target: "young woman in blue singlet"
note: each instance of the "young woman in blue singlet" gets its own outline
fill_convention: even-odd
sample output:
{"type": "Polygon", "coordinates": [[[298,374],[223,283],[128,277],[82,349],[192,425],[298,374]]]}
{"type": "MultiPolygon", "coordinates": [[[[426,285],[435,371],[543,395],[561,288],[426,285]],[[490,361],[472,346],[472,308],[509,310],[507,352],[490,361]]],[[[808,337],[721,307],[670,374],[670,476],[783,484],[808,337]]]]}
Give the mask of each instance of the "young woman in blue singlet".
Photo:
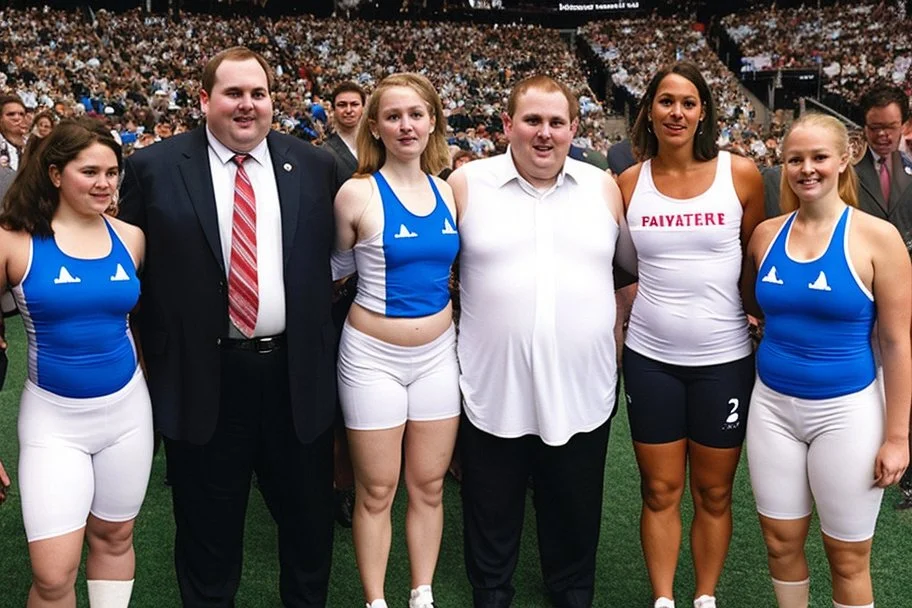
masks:
{"type": "Polygon", "coordinates": [[[18,481],[33,577],[27,606],[76,606],[74,586],[84,543],[89,545],[86,567],[91,608],[127,608],[136,567],[132,543],[133,522],[143,501],[151,465],[153,442],[151,404],[127,318],[140,296],[137,270],[144,254],[144,237],[140,230],[104,214],[116,199],[122,150],[102,124],[89,118],[61,122],[36,149],[8,191],[0,221],[0,289],[11,288],[23,319],[28,340],[28,376],[21,400],[18,426],[20,447],[18,481]]]}
{"type": "Polygon", "coordinates": [[[409,608],[430,608],[433,604],[431,586],[441,543],[443,522],[442,483],[453,452],[460,411],[458,371],[449,287],[450,269],[459,247],[455,206],[449,185],[433,176],[447,164],[448,152],[444,136],[446,122],[439,97],[426,77],[414,74],[394,74],[384,79],[370,97],[357,137],[359,172],[340,189],[335,202],[337,233],[333,264],[336,279],[358,271],[358,291],[342,332],[338,365],[339,393],[350,445],[356,488],[353,529],[356,558],[368,608],[385,608],[384,583],[392,532],[390,514],[404,456],[405,480],[409,497],[406,518],[406,539],[410,560],[412,586],[409,608]]]}
{"type": "Polygon", "coordinates": [[[804,551],[812,510],[816,505],[832,577],[834,607],[873,607],[870,565],[872,539],[884,488],[899,481],[908,463],[909,404],[912,399],[912,361],[910,357],[910,322],[912,295],[912,266],[899,232],[889,223],[857,210],[856,177],[849,163],[846,126],[831,117],[811,113],[796,120],[784,141],[781,206],[787,214],[761,223],[749,244],[746,284],[755,288],[754,312],[765,317],[765,332],[756,356],[758,373],[748,424],[748,456],[751,479],[768,553],[768,563],[779,608],[804,608],[808,606],[809,573],[804,551]],[[877,347],[882,363],[882,383],[878,378],[877,347]]]}

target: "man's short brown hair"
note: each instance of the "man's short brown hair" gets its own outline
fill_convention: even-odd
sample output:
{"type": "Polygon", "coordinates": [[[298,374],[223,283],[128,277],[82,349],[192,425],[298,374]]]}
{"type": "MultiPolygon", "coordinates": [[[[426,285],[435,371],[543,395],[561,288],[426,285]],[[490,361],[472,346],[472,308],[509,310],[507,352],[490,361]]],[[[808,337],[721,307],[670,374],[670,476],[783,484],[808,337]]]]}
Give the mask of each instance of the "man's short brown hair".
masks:
{"type": "Polygon", "coordinates": [[[268,63],[264,57],[258,53],[244,46],[236,46],[224,50],[215,55],[209,60],[204,68],[201,81],[201,88],[209,94],[211,94],[216,81],[216,72],[219,66],[225,61],[244,61],[250,59],[255,59],[263,69],[267,79],[267,92],[271,92],[274,85],[274,77],[268,63]]]}

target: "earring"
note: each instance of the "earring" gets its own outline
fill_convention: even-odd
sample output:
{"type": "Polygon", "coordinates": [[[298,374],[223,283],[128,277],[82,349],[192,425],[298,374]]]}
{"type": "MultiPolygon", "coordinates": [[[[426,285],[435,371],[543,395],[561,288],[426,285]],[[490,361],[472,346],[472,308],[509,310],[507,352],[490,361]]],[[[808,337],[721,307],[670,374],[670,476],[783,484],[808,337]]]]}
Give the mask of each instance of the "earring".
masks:
{"type": "Polygon", "coordinates": [[[651,121],[649,120],[647,120],[646,130],[649,134],[653,134],[653,130],[652,128],[651,121]]]}
{"type": "Polygon", "coordinates": [[[380,138],[379,134],[377,133],[372,133],[372,135],[375,140],[379,140],[380,138]]]}
{"type": "Polygon", "coordinates": [[[704,128],[703,119],[698,120],[699,128],[697,134],[698,135],[702,135],[704,131],[704,128]]]}

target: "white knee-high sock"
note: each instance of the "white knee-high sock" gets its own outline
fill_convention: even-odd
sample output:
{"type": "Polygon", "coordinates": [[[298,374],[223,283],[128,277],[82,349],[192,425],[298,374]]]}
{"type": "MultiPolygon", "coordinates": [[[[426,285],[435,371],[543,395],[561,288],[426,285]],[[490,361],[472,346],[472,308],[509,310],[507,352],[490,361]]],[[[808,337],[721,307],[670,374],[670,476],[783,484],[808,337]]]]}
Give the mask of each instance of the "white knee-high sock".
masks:
{"type": "Polygon", "coordinates": [[[781,581],[773,578],[772,581],[775,594],[779,608],[808,608],[809,602],[809,588],[810,582],[809,578],[802,581],[781,581]]]}
{"type": "Polygon", "coordinates": [[[874,602],[868,604],[855,606],[855,605],[850,606],[838,603],[834,599],[833,604],[834,608],[874,608],[874,602]]]}
{"type": "Polygon", "coordinates": [[[134,583],[134,579],[124,581],[118,580],[87,580],[89,602],[90,608],[128,608],[134,583]]]}

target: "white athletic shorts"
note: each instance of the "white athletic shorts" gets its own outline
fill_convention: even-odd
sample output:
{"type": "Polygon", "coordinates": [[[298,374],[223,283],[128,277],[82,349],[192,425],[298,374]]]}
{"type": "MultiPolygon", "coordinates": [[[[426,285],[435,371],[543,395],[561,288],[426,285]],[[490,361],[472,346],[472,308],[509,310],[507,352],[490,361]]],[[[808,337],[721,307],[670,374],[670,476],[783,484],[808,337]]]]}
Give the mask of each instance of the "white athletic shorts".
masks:
{"type": "Polygon", "coordinates": [[[444,333],[425,345],[410,347],[389,344],[355,329],[346,322],[343,327],[339,349],[338,372],[339,396],[346,428],[354,430],[378,430],[398,427],[407,421],[431,421],[451,418],[460,415],[459,369],[456,354],[456,332],[452,324],[444,333]]]}
{"type": "Polygon", "coordinates": [[[876,380],[859,392],[834,398],[817,400],[793,398],[770,389],[758,378],[754,386],[747,428],[747,450],[751,482],[759,513],[769,518],[787,520],[807,517],[816,504],[823,533],[837,540],[849,542],[865,541],[873,536],[884,490],[874,485],[874,463],[884,437],[884,400],[880,382],[876,380]]]}
{"type": "Polygon", "coordinates": [[[28,541],[32,542],[66,534],[85,527],[89,512],[100,519],[111,522],[128,521],[136,517],[144,498],[150,474],[153,449],[153,433],[151,403],[143,373],[138,367],[135,375],[124,387],[112,394],[93,398],[69,398],[56,395],[27,380],[21,398],[18,425],[20,452],[18,472],[24,523],[28,541]]]}

